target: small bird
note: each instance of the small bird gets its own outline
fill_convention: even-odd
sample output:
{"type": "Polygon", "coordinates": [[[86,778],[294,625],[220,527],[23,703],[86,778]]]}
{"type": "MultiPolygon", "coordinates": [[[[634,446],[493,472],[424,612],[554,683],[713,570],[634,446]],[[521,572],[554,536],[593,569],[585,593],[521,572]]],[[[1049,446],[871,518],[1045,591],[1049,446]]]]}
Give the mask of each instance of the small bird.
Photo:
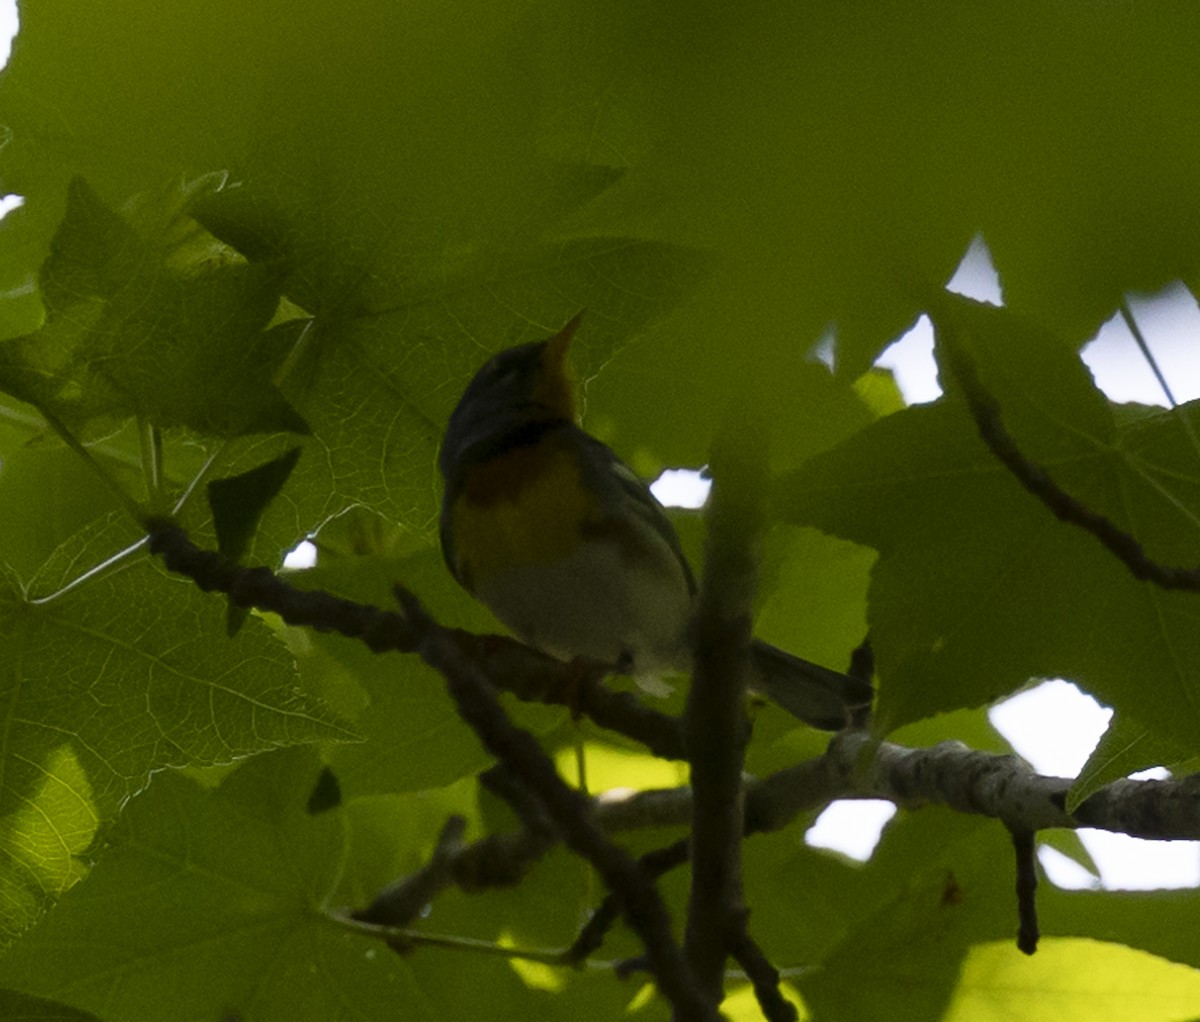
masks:
{"type": "MultiPolygon", "coordinates": [[[[663,675],[685,673],[691,668],[697,585],[671,521],[646,486],[611,449],[578,426],[574,384],[568,371],[567,351],[581,316],[577,316],[552,338],[503,350],[479,368],[450,417],[438,460],[445,486],[440,522],[441,545],[448,568],[460,584],[526,643],[565,662],[584,657],[632,675],[651,690],[663,675]]],[[[799,658],[756,639],[751,645],[751,687],[806,723],[827,730],[839,730],[872,701],[872,685],[799,658]]]]}

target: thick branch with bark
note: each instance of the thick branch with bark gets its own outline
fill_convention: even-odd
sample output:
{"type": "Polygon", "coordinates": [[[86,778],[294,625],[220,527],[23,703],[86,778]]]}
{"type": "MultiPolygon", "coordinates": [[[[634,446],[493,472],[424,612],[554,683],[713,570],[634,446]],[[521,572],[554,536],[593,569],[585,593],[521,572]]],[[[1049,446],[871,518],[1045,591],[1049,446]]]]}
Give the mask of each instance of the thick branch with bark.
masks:
{"type": "MultiPolygon", "coordinates": [[[[436,625],[407,593],[399,593],[403,612],[386,611],[316,591],[298,590],[265,568],[242,568],[221,555],[196,548],[176,525],[161,522],[151,530],[150,545],[170,569],[192,577],[202,589],[226,592],[236,605],[274,611],[289,622],[358,638],[375,651],[416,652],[445,676],[462,715],[506,769],[501,777],[523,829],[464,845],[459,822],[451,819],[428,865],[396,883],[355,916],[385,929],[405,928],[422,906],[451,884],[473,891],[519,882],[537,860],[560,840],[594,864],[613,892],[597,922],[574,949],[563,949],[561,961],[568,965],[597,946],[616,911],[623,913],[646,944],[646,962],[681,1018],[716,1018],[711,981],[699,983],[675,940],[652,877],[685,861],[682,843],[636,862],[610,839],[619,831],[698,823],[692,787],[589,799],[563,784],[533,737],[513,726],[495,698],[494,685],[509,688],[521,698],[568,704],[605,726],[643,743],[660,756],[679,757],[685,744],[679,721],[642,706],[635,697],[610,693],[595,676],[579,690],[579,665],[568,667],[506,638],[476,636],[436,625]]],[[[824,755],[730,789],[726,769],[716,779],[713,822],[725,842],[736,849],[739,835],[775,830],[837,798],[882,798],[909,809],[934,804],[995,817],[1012,832],[1018,852],[1022,947],[1032,950],[1036,936],[1030,849],[1035,832],[1050,827],[1091,827],[1156,839],[1200,839],[1200,775],[1169,781],[1116,781],[1094,793],[1069,814],[1065,807],[1071,779],[1041,776],[1016,756],[981,753],[954,741],[919,750],[879,741],[860,729],[836,734],[824,755]]],[[[696,920],[713,920],[723,933],[711,946],[725,951],[706,957],[706,966],[732,952],[752,976],[763,1007],[774,1019],[787,1017],[773,970],[745,930],[736,872],[714,833],[707,854],[720,875],[733,880],[696,920]]]]}
{"type": "MultiPolygon", "coordinates": [[[[149,530],[149,550],[161,558],[169,570],[191,578],[202,591],[226,593],[236,606],[273,612],[289,624],[334,633],[364,642],[373,652],[415,652],[422,635],[406,614],[335,596],[320,590],[298,588],[265,567],[244,567],[219,553],[197,547],[173,520],[152,521],[149,530]]],[[[580,671],[503,635],[481,636],[455,629],[442,629],[457,645],[461,654],[476,663],[495,687],[507,690],[523,701],[563,705],[592,719],[598,725],[615,731],[645,745],[653,754],[670,759],[686,759],[680,722],[641,703],[633,694],[610,691],[595,678],[580,680],[580,671]]]]}
{"type": "Polygon", "coordinates": [[[945,742],[931,748],[915,749],[873,740],[863,733],[845,733],[832,740],[828,756],[839,797],[886,799],[906,808],[938,803],[962,811],[995,817],[1014,829],[1034,831],[1053,827],[1102,829],[1150,839],[1200,840],[1200,774],[1175,780],[1118,780],[1096,791],[1069,814],[1065,808],[1067,792],[1074,783],[1073,779],[1040,775],[1017,756],[989,754],[973,750],[957,742],[945,742]]]}
{"type": "MultiPolygon", "coordinates": [[[[1003,821],[1014,835],[1030,835],[1049,827],[1102,829],[1156,839],[1200,839],[1200,774],[1169,781],[1117,781],[1096,792],[1069,815],[1063,807],[1071,779],[1039,775],[1018,757],[978,752],[954,741],[929,748],[910,748],[874,740],[862,732],[838,735],[825,755],[746,784],[746,835],[782,828],[802,813],[817,810],[837,798],[879,798],[909,809],[942,804],[961,811],[991,816],[1003,821]]],[[[528,852],[535,838],[524,831],[492,836],[461,848],[450,871],[432,862],[426,870],[437,871],[445,886],[454,883],[474,892],[490,885],[480,877],[492,874],[505,884],[515,882],[537,859],[528,852]]],[[[610,834],[674,826],[687,827],[692,817],[692,792],[688,786],[618,795],[600,795],[592,801],[596,824],[610,834]]],[[[1022,902],[1023,947],[1033,942],[1031,901],[1034,886],[1027,868],[1017,876],[1022,902]]],[[[605,921],[590,925],[585,950],[594,951],[613,916],[613,905],[600,909],[605,921]]],[[[683,864],[679,846],[653,854],[653,872],[683,864]]],[[[564,965],[579,961],[580,947],[564,954],[564,965]]],[[[428,895],[422,870],[410,882],[428,895]]],[[[538,856],[548,850],[549,843],[538,843],[538,856]]],[[[1026,854],[1017,862],[1032,865],[1026,854]]]]}
{"type": "MultiPolygon", "coordinates": [[[[236,605],[275,610],[290,623],[299,623],[362,639],[375,653],[390,650],[414,652],[443,676],[461,717],[551,821],[561,841],[591,864],[620,902],[622,912],[645,946],[648,965],[679,1020],[716,1020],[716,1002],[702,990],[673,935],[668,911],[652,879],[624,849],[612,842],[594,820],[588,798],[560,779],[554,765],[533,736],[513,724],[500,703],[491,677],[472,641],[433,622],[410,593],[397,591],[404,613],[391,613],[319,592],[295,590],[265,568],[242,569],[228,559],[194,547],[179,528],[162,522],[151,530],[150,549],[161,555],[169,568],[191,576],[202,589],[225,591],[236,605]]],[[[443,832],[443,853],[423,872],[421,893],[426,894],[454,869],[448,850],[453,841],[443,832]]],[[[559,682],[546,688],[560,688],[564,666],[544,657],[543,670],[556,664],[559,682]]],[[[409,893],[402,882],[395,902],[412,901],[409,893]]]]}

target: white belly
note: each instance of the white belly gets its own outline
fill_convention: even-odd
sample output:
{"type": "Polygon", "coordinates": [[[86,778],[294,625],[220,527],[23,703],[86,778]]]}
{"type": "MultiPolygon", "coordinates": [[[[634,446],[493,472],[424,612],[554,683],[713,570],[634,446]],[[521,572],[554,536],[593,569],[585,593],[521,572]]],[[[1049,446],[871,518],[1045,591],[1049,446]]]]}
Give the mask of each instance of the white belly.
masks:
{"type": "Polygon", "coordinates": [[[521,639],[553,656],[567,661],[582,656],[614,666],[631,659],[633,674],[648,677],[686,670],[690,662],[688,629],[693,603],[682,567],[665,542],[658,538],[660,562],[649,570],[634,568],[606,543],[585,541],[571,556],[549,564],[506,569],[477,587],[477,594],[521,639]]]}

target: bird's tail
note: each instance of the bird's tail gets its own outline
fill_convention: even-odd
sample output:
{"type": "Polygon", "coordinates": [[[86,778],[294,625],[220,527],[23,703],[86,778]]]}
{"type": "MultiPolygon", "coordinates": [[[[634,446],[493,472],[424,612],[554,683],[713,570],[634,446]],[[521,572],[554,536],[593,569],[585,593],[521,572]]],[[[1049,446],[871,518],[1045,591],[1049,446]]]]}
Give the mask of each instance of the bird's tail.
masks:
{"type": "Polygon", "coordinates": [[[875,691],[868,681],[842,674],[795,656],[762,641],[754,640],[751,646],[752,688],[807,724],[820,729],[836,731],[860,721],[872,700],[875,691]]]}

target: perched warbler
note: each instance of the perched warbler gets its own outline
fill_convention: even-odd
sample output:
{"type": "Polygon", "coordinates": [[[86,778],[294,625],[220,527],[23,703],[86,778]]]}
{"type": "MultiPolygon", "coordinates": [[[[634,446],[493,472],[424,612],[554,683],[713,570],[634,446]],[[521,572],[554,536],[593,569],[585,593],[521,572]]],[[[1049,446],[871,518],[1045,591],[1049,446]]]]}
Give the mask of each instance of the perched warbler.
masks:
{"type": "MultiPolygon", "coordinates": [[[[690,670],[697,586],[672,523],[644,483],[606,446],[578,426],[574,387],[565,359],[579,316],[552,338],[503,350],[483,365],[467,387],[449,421],[438,460],[445,484],[440,524],[443,555],[454,577],[526,643],[566,662],[579,657],[603,663],[651,684],[663,675],[690,670]]],[[[751,646],[752,688],[812,726],[837,731],[872,700],[871,684],[803,660],[757,639],[751,646]]]]}

